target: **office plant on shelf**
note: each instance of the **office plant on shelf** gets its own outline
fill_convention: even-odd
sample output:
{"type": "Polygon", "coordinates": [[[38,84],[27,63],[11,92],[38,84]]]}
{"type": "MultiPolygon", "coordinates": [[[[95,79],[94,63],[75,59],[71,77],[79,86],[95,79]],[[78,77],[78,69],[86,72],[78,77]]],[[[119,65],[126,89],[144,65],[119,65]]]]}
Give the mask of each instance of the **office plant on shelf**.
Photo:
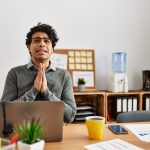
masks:
{"type": "Polygon", "coordinates": [[[85,89],[85,84],[86,82],[84,78],[78,78],[78,90],[80,91],[84,91],[85,89]]]}
{"type": "Polygon", "coordinates": [[[44,145],[45,141],[43,140],[42,139],[44,132],[44,128],[39,122],[39,121],[40,120],[36,121],[33,119],[31,120],[25,121],[25,120],[20,124],[14,128],[14,132],[18,134],[20,141],[17,142],[18,150],[42,150],[44,149],[44,145]]]}

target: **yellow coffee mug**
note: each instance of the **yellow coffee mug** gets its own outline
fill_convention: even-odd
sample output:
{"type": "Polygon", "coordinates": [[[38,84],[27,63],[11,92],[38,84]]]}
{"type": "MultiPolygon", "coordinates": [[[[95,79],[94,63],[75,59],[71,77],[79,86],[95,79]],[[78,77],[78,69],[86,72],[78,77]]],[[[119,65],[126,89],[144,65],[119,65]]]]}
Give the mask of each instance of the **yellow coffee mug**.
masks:
{"type": "Polygon", "coordinates": [[[104,128],[105,122],[105,118],[100,116],[88,116],[90,117],[86,117],[86,125],[88,132],[89,138],[92,139],[97,140],[101,140],[103,135],[104,128]]]}

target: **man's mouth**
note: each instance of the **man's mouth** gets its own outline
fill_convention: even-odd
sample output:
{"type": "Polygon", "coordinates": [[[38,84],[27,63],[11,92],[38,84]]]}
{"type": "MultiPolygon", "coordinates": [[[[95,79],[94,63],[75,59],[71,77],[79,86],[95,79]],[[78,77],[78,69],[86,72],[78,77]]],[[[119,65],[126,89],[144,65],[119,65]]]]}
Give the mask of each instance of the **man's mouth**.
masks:
{"type": "Polygon", "coordinates": [[[39,55],[43,55],[47,54],[47,51],[45,50],[38,50],[35,52],[39,55]]]}
{"type": "Polygon", "coordinates": [[[35,52],[47,52],[47,50],[40,49],[35,52]]]}
{"type": "Polygon", "coordinates": [[[38,53],[47,53],[47,50],[40,49],[35,51],[38,53]]]}

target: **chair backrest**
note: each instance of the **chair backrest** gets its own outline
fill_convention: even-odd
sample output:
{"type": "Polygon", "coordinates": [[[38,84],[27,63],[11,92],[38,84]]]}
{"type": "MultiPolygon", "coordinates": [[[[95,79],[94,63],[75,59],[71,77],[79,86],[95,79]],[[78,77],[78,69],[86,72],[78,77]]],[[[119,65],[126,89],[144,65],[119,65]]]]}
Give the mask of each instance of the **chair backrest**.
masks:
{"type": "Polygon", "coordinates": [[[129,112],[126,112],[120,113],[117,117],[116,121],[119,123],[135,122],[146,122],[150,121],[150,111],[133,111],[129,112]]]}

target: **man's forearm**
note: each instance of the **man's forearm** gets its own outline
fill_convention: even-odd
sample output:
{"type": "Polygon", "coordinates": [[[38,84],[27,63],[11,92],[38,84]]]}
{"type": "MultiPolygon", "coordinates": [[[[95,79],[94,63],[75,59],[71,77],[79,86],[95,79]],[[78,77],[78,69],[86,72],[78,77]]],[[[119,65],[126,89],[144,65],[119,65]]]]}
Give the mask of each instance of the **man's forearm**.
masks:
{"type": "Polygon", "coordinates": [[[76,112],[76,108],[74,107],[69,106],[68,104],[64,103],[65,106],[64,111],[64,121],[67,123],[72,122],[74,119],[76,112]]]}
{"type": "Polygon", "coordinates": [[[39,93],[37,89],[33,86],[32,88],[23,95],[16,100],[20,101],[35,101],[37,94],[39,93]]]}

